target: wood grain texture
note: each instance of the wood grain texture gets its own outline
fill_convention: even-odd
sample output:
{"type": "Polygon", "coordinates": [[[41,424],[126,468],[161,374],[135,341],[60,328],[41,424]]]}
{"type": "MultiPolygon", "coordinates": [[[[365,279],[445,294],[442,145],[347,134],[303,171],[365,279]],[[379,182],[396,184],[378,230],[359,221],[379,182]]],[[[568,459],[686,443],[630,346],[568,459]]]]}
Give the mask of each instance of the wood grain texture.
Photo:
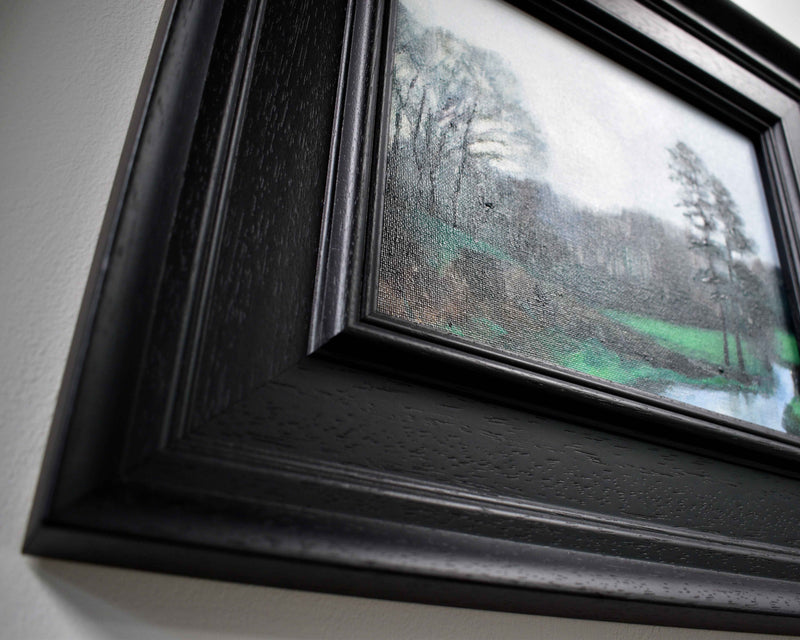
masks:
{"type": "Polygon", "coordinates": [[[198,424],[245,397],[253,389],[305,355],[329,153],[346,7],[342,3],[296,2],[268,2],[258,51],[254,59],[253,79],[230,188],[225,201],[224,224],[220,237],[220,258],[215,270],[189,424],[198,424]]]}
{"type": "Polygon", "coordinates": [[[148,346],[136,396],[142,400],[135,404],[131,423],[151,425],[153,428],[133,430],[128,438],[125,466],[135,465],[159,447],[172,420],[180,423],[183,391],[177,387],[188,383],[184,370],[191,360],[191,350],[196,334],[204,281],[207,277],[215,226],[221,216],[220,192],[224,178],[225,163],[235,118],[235,106],[242,85],[243,65],[247,55],[248,33],[252,28],[254,3],[250,3],[250,12],[236,11],[230,4],[220,13],[214,45],[210,50],[209,71],[204,83],[185,168],[176,186],[180,187],[179,198],[174,210],[174,219],[167,237],[169,243],[159,278],[158,295],[149,323],[148,346]]]}
{"type": "MultiPolygon", "coordinates": [[[[368,301],[371,207],[380,188],[380,125],[391,6],[377,0],[180,2],[169,13],[131,156],[125,159],[105,243],[65,388],[25,548],[32,553],[241,581],[462,606],[651,623],[784,633],[800,633],[800,509],[797,441],[628,395],[577,378],[567,379],[372,317],[368,301]],[[312,335],[314,354],[307,354],[312,317],[336,319],[312,335]],[[341,278],[319,277],[327,267],[345,270],[341,278]]],[[[796,303],[798,295],[796,128],[792,74],[725,34],[726,21],[687,12],[671,0],[516,3],[750,135],[758,147],[796,303]]]]}

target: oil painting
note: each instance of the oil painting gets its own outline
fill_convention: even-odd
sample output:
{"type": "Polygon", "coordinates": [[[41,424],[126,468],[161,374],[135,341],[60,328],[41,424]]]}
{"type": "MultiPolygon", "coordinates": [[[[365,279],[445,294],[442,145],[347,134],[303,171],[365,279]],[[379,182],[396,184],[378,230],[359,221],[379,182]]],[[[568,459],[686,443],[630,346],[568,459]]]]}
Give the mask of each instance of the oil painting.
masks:
{"type": "Polygon", "coordinates": [[[582,374],[772,429],[800,435],[800,399],[797,395],[798,352],[754,144],[742,135],[658,87],[500,0],[402,0],[397,7],[393,41],[390,106],[386,119],[386,161],[379,244],[376,309],[381,315],[558,370],[582,374]]]}

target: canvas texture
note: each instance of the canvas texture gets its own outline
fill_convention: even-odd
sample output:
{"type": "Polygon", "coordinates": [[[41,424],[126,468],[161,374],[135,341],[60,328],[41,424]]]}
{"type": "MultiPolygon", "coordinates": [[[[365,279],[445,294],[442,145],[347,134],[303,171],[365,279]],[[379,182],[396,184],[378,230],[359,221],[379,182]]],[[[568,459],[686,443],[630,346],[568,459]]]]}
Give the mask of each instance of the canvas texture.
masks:
{"type": "Polygon", "coordinates": [[[377,312],[469,343],[518,356],[558,371],[577,372],[774,429],[800,433],[800,403],[796,396],[797,348],[753,143],[660,89],[517,10],[494,0],[407,0],[399,5],[395,31],[377,295],[377,312]]]}

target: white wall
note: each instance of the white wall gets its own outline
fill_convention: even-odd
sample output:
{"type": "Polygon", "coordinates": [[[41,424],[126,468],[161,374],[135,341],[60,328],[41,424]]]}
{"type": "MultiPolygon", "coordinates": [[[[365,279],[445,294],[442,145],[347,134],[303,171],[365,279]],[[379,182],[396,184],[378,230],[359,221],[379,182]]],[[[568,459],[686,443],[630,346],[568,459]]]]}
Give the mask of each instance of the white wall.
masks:
{"type": "Polygon", "coordinates": [[[0,329],[0,583],[0,638],[223,638],[390,640],[401,639],[610,640],[735,638],[729,634],[471,611],[251,587],[22,557],[19,551],[57,392],[93,251],[139,82],[161,7],[161,0],[0,0],[0,329]]]}

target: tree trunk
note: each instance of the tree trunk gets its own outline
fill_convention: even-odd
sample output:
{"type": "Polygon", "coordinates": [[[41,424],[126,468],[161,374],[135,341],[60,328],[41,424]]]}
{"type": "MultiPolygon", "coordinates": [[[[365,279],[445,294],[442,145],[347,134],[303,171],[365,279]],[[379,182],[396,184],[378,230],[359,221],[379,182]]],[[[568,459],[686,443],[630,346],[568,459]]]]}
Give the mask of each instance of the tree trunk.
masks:
{"type": "Polygon", "coordinates": [[[728,342],[728,336],[726,315],[725,312],[724,307],[721,303],[719,306],[722,323],[723,338],[724,360],[725,367],[730,367],[730,358],[728,342]]]}
{"type": "Polygon", "coordinates": [[[725,245],[727,257],[726,261],[729,280],[729,291],[736,300],[736,313],[734,317],[734,332],[739,370],[743,373],[745,372],[745,367],[744,363],[739,318],[741,310],[737,297],[739,295],[738,290],[734,289],[734,285],[736,281],[735,275],[733,269],[733,255],[730,244],[730,240],[726,238],[725,245]]]}
{"type": "Polygon", "coordinates": [[[736,345],[737,355],[740,371],[745,374],[745,364],[743,356],[743,351],[741,337],[738,329],[735,334],[735,339],[736,345]]]}
{"type": "Polygon", "coordinates": [[[462,137],[460,148],[461,156],[460,154],[459,164],[455,178],[452,214],[452,226],[456,228],[458,217],[458,203],[463,175],[466,169],[467,160],[469,148],[469,139],[471,132],[471,127],[477,108],[477,103],[473,103],[469,116],[466,122],[465,130],[462,137]]]}

